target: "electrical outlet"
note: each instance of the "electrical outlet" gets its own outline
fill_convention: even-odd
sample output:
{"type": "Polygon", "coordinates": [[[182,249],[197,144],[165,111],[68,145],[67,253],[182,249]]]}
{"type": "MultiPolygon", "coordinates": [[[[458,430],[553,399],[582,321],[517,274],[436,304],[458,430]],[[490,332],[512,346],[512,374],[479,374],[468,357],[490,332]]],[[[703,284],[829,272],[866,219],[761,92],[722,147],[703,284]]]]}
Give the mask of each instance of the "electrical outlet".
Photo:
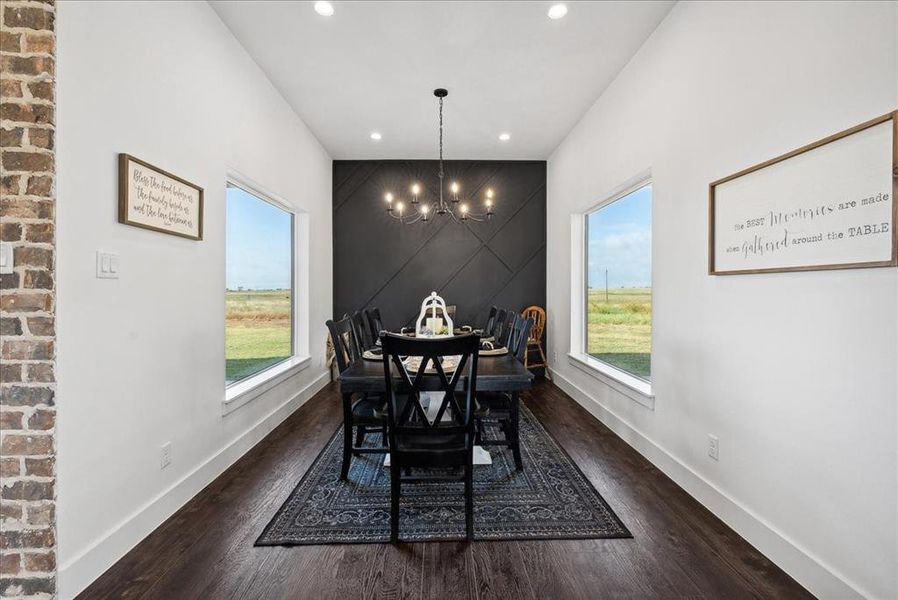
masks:
{"type": "Polygon", "coordinates": [[[161,468],[164,469],[171,464],[172,458],[172,447],[171,442],[167,442],[161,446],[161,468]]]}
{"type": "Polygon", "coordinates": [[[719,438],[712,434],[708,434],[708,456],[715,460],[719,460],[719,438]]]}
{"type": "Polygon", "coordinates": [[[552,361],[553,363],[557,364],[557,351],[553,350],[552,355],[552,361]]]}

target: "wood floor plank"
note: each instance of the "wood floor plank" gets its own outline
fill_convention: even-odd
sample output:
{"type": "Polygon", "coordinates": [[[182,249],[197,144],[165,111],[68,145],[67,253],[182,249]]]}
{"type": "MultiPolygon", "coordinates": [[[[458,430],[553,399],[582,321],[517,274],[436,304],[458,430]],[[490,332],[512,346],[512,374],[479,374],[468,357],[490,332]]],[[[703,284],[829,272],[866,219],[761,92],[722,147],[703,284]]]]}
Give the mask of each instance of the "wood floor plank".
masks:
{"type": "Polygon", "coordinates": [[[402,544],[396,545],[382,544],[377,546],[375,555],[371,561],[375,568],[370,574],[370,583],[363,591],[363,598],[394,600],[416,599],[421,598],[424,583],[425,563],[427,544],[402,544]]]}
{"type": "Polygon", "coordinates": [[[427,544],[425,564],[425,575],[421,598],[427,598],[433,600],[441,600],[445,598],[451,598],[461,600],[477,598],[473,566],[473,559],[471,555],[471,545],[463,542],[435,542],[427,544]]]}
{"type": "Polygon", "coordinates": [[[521,561],[519,553],[513,552],[515,542],[493,542],[480,542],[470,545],[478,600],[506,600],[511,597],[520,600],[536,600],[529,579],[527,571],[521,568],[521,561]]]}
{"type": "Polygon", "coordinates": [[[302,598],[346,600],[358,598],[421,599],[557,598],[586,599],[597,598],[811,598],[810,594],[559,389],[542,381],[523,400],[633,533],[633,539],[502,542],[339,545],[288,547],[253,547],[253,542],[310,466],[341,421],[340,399],[334,383],[319,393],[86,589],[78,598],[200,599],[217,598],[244,600],[302,598]]]}

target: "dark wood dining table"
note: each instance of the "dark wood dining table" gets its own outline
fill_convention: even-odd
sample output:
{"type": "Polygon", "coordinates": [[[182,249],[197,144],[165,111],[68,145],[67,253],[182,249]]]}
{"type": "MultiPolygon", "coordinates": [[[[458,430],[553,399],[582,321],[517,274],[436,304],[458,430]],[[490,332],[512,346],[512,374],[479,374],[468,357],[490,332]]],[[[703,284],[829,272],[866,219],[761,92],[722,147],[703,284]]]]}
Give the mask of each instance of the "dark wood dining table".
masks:
{"type": "MultiPolygon", "coordinates": [[[[533,374],[511,354],[497,356],[478,356],[477,391],[517,392],[532,388],[533,374]]],[[[361,358],[351,363],[338,377],[342,393],[347,394],[385,392],[384,367],[382,361],[374,361],[361,358]]],[[[432,381],[433,390],[440,390],[439,379],[435,376],[424,378],[432,381]]],[[[402,383],[398,375],[395,379],[397,387],[402,383]]],[[[466,382],[466,378],[459,382],[460,386],[466,382]]]]}
{"type": "MultiPolygon", "coordinates": [[[[513,417],[513,423],[517,424],[520,392],[532,388],[533,374],[511,354],[497,356],[479,356],[476,387],[478,392],[507,392],[511,394],[513,417]]],[[[353,393],[384,393],[386,388],[383,362],[361,358],[352,362],[338,377],[344,404],[350,406],[353,393]]],[[[515,442],[510,444],[517,470],[523,469],[520,447],[515,433],[515,442]]],[[[437,392],[441,389],[438,376],[425,376],[423,384],[425,389],[432,385],[432,390],[437,392]]],[[[396,375],[393,382],[397,390],[401,390],[405,383],[396,375]]],[[[351,439],[352,431],[350,425],[344,433],[344,439],[351,439]]],[[[463,376],[458,389],[465,389],[467,385],[467,378],[463,376]]],[[[344,468],[344,478],[348,463],[344,468]]]]}

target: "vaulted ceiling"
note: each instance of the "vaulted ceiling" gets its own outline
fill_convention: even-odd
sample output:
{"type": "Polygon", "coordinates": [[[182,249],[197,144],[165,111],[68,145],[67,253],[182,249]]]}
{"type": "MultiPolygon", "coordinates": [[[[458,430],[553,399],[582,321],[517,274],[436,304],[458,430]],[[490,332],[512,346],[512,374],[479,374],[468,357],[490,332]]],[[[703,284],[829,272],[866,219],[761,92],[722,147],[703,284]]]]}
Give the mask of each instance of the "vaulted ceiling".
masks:
{"type": "Polygon", "coordinates": [[[485,159],[546,159],[672,8],[673,2],[568,2],[569,14],[556,21],[546,15],[551,2],[333,2],[334,14],[327,18],[316,13],[311,2],[254,1],[248,2],[212,1],[213,8],[335,159],[430,158],[437,155],[437,103],[431,91],[438,86],[450,89],[445,108],[446,158],[485,159]],[[383,136],[378,142],[369,137],[374,130],[383,136]],[[502,132],[510,133],[509,141],[499,141],[502,132]]]}

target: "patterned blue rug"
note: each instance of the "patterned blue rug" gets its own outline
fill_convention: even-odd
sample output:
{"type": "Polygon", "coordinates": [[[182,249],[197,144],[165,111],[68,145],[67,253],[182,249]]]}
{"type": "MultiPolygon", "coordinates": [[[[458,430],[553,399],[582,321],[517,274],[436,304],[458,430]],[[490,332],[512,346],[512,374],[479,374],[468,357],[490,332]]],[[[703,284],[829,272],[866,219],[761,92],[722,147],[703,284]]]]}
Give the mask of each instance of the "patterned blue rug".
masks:
{"type": "MultiPolygon", "coordinates": [[[[520,429],[523,471],[515,471],[512,452],[504,447],[489,447],[493,464],[474,467],[474,518],[475,540],[520,540],[630,538],[631,534],[566,453],[522,403],[520,429]]],[[[372,454],[353,457],[348,481],[340,482],[343,436],[341,426],[257,540],[256,546],[389,542],[390,469],[383,467],[384,455],[372,454]]],[[[462,483],[411,483],[402,486],[400,538],[403,542],[464,540],[464,500],[462,483]]],[[[379,433],[366,436],[372,445],[380,444],[379,433]]],[[[486,437],[499,435],[498,430],[487,431],[486,437]]]]}

